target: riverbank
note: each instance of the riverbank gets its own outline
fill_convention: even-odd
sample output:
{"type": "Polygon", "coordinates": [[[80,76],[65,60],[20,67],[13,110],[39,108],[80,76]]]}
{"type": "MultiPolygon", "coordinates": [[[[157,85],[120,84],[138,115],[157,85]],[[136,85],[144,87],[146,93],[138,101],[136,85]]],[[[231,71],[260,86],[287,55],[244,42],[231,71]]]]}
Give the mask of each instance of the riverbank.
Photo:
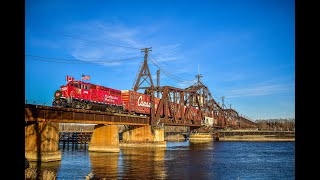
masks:
{"type": "Polygon", "coordinates": [[[293,136],[286,136],[268,135],[236,135],[232,136],[224,136],[217,138],[217,141],[263,141],[274,142],[295,141],[295,137],[293,136]]]}

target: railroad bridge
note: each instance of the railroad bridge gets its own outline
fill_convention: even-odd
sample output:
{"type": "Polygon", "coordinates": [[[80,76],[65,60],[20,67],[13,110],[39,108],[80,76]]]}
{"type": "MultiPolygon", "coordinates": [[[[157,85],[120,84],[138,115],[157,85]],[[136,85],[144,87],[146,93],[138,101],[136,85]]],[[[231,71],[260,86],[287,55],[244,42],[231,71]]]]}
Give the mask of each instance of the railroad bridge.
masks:
{"type": "MultiPolygon", "coordinates": [[[[204,127],[202,123],[201,115],[197,116],[189,116],[186,112],[185,118],[176,119],[168,116],[159,117],[159,114],[154,113],[155,118],[159,119],[156,121],[152,121],[152,118],[147,116],[138,116],[126,114],[112,113],[69,108],[64,108],[29,104],[25,104],[25,154],[28,160],[33,161],[40,161],[45,162],[61,160],[61,153],[59,150],[59,123],[71,123],[92,124],[96,124],[93,131],[88,151],[109,152],[119,152],[119,125],[129,125],[131,128],[124,131],[122,139],[129,144],[141,144],[146,142],[150,145],[155,146],[165,147],[164,134],[163,126],[189,126],[191,130],[194,129],[200,129],[204,127]]],[[[221,127],[221,122],[215,124],[215,127],[221,127]]],[[[161,103],[165,104],[166,102],[161,103]]]]}
{"type": "MultiPolygon", "coordinates": [[[[59,123],[79,123],[96,124],[94,128],[88,150],[99,152],[119,152],[119,125],[127,125],[130,127],[123,132],[122,139],[129,146],[140,146],[144,145],[149,146],[165,147],[164,132],[163,126],[183,126],[190,127],[190,131],[197,131],[206,130],[209,121],[211,127],[216,128],[238,127],[255,126],[253,122],[241,116],[234,109],[228,108],[216,102],[212,96],[209,90],[200,80],[201,75],[197,75],[198,81],[193,85],[184,89],[168,86],[153,85],[153,83],[147,61],[149,48],[144,48],[141,52],[145,52],[144,61],[137,76],[133,90],[136,91],[140,89],[145,90],[145,93],[150,95],[151,99],[150,116],[143,116],[115,113],[69,108],[64,108],[29,104],[25,104],[25,155],[28,160],[33,161],[40,161],[44,162],[61,160],[61,153],[59,150],[59,123]],[[161,97],[157,108],[155,108],[155,94],[161,97]],[[144,82],[147,86],[141,87],[144,82]]],[[[204,136],[204,139],[213,140],[210,137],[204,136]]],[[[202,136],[196,135],[198,140],[202,136]]]]}

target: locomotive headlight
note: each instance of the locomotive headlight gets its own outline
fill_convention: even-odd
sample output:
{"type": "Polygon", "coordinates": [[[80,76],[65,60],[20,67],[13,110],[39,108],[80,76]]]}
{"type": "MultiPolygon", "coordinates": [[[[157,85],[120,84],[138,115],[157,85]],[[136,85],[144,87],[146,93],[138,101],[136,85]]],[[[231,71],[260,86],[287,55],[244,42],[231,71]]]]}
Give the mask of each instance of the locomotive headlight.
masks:
{"type": "Polygon", "coordinates": [[[62,94],[63,93],[59,90],[57,90],[54,95],[56,99],[57,99],[61,98],[62,94]]]}

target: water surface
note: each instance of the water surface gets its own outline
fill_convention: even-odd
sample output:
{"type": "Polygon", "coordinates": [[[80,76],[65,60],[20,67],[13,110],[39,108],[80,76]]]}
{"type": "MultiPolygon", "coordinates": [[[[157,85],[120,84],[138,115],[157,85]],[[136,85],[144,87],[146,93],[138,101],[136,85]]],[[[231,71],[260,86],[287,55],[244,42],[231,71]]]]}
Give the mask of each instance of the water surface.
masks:
{"type": "Polygon", "coordinates": [[[295,179],[295,142],[219,142],[197,143],[186,142],[167,142],[167,148],[120,148],[120,153],[98,153],[90,152],[86,149],[61,149],[62,153],[62,160],[58,162],[42,164],[42,169],[48,169],[56,172],[58,179],[85,179],[86,176],[90,175],[97,179],[194,179],[198,180],[215,179],[282,179],[295,179]]]}

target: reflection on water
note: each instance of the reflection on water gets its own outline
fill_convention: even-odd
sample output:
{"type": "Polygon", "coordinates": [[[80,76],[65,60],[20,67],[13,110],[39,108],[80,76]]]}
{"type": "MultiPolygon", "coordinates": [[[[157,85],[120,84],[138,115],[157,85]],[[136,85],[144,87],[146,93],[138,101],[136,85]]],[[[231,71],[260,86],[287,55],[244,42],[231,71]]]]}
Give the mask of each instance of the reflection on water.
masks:
{"type": "Polygon", "coordinates": [[[90,159],[92,172],[95,178],[109,178],[114,179],[118,177],[118,167],[119,153],[105,153],[93,152],[89,152],[90,159]]]}
{"type": "Polygon", "coordinates": [[[164,160],[165,152],[165,148],[147,148],[124,148],[118,153],[107,153],[89,152],[91,166],[92,172],[93,177],[98,179],[109,178],[113,179],[122,178],[145,179],[145,178],[149,179],[151,178],[164,179],[166,175],[165,173],[164,160]]]}
{"type": "Polygon", "coordinates": [[[49,162],[45,163],[35,162],[29,162],[29,166],[25,171],[25,179],[55,179],[59,170],[61,162],[62,161],[58,161],[54,162],[49,162]]]}
{"type": "MultiPolygon", "coordinates": [[[[85,179],[90,176],[93,179],[198,179],[295,179],[295,142],[219,142],[193,143],[187,141],[183,142],[167,142],[167,147],[163,148],[148,148],[144,147],[140,148],[121,148],[119,153],[104,153],[88,152],[88,148],[84,149],[78,149],[62,150],[62,161],[51,163],[42,163],[39,167],[42,172],[55,172],[57,179],[85,179]]],[[[37,165],[31,162],[30,167],[35,168],[37,165]]]]}
{"type": "Polygon", "coordinates": [[[122,161],[121,168],[119,172],[123,175],[120,176],[124,178],[143,179],[165,179],[166,175],[165,170],[164,158],[165,154],[165,148],[126,148],[121,150],[121,154],[120,154],[122,161]]]}
{"type": "Polygon", "coordinates": [[[213,167],[211,167],[212,163],[212,155],[214,147],[214,142],[189,142],[184,144],[169,146],[168,150],[165,156],[172,157],[166,161],[166,166],[168,175],[167,179],[212,179],[212,175],[214,171],[213,167]]]}

